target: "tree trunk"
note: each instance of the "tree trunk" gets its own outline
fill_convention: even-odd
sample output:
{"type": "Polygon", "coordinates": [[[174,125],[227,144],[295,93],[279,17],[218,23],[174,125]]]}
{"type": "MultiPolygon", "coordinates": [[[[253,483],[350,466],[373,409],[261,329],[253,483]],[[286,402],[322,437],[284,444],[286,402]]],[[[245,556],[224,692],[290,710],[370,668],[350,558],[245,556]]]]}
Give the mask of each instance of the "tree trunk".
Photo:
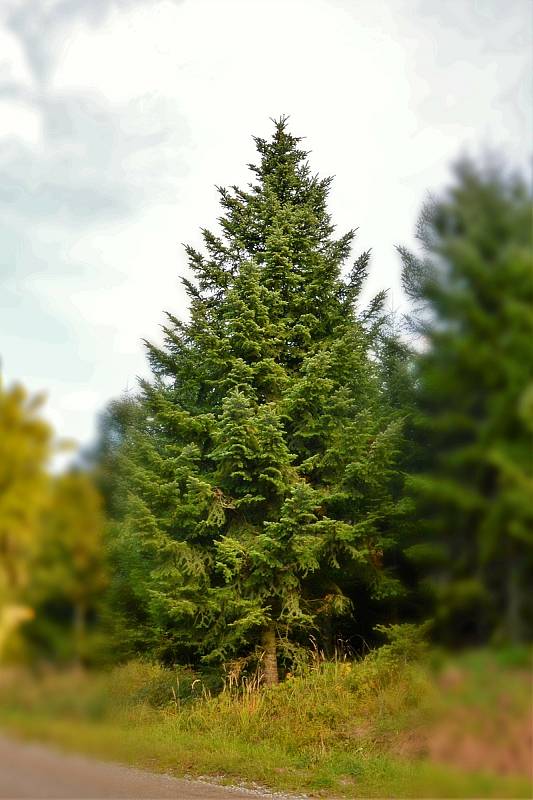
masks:
{"type": "Polygon", "coordinates": [[[83,603],[75,603],[73,611],[73,628],[74,636],[75,656],[77,662],[80,666],[83,660],[86,624],[86,611],[83,603]]]}
{"type": "Polygon", "coordinates": [[[522,641],[521,608],[520,566],[520,565],[512,549],[508,557],[507,572],[506,622],[506,632],[508,640],[513,644],[517,644],[522,641]]]}
{"type": "Polygon", "coordinates": [[[262,645],[264,653],[263,667],[264,671],[263,673],[265,685],[269,686],[277,684],[279,681],[276,648],[276,635],[274,625],[270,625],[269,627],[264,629],[262,633],[262,645]]]}

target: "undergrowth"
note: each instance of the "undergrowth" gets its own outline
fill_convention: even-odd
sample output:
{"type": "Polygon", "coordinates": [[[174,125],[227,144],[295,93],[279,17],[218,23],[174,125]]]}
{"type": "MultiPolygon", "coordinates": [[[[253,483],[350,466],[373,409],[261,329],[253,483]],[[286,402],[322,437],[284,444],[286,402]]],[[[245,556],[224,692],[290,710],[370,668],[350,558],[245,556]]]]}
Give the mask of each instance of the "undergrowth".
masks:
{"type": "Polygon", "coordinates": [[[139,660],[94,675],[79,671],[3,676],[0,691],[4,726],[23,734],[47,739],[98,755],[178,774],[217,775],[219,780],[256,782],[273,788],[350,797],[367,796],[529,797],[531,789],[527,775],[491,774],[490,759],[485,769],[464,769],[460,761],[440,764],[429,759],[422,745],[423,731],[461,710],[461,728],[471,724],[464,709],[471,709],[474,733],[505,689],[507,715],[513,718],[527,710],[529,688],[523,672],[510,683],[511,670],[487,652],[450,665],[442,655],[437,668],[426,658],[412,631],[390,629],[391,642],[360,661],[341,656],[328,661],[318,653],[276,687],[262,687],[259,673],[228,668],[223,685],[188,668],[171,669],[139,660]],[[488,674],[491,689],[482,688],[488,674]]]}

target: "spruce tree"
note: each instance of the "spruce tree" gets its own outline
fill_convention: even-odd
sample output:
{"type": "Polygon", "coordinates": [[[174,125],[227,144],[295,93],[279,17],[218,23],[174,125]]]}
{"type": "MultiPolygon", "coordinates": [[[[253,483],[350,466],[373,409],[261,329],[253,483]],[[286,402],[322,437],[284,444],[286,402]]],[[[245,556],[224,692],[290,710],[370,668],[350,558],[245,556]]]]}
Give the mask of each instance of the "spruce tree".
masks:
{"type": "Polygon", "coordinates": [[[417,232],[424,252],[419,256],[402,249],[405,288],[413,303],[412,322],[422,341],[415,358],[416,370],[418,462],[409,481],[417,505],[418,529],[422,540],[411,551],[425,568],[437,600],[437,631],[448,641],[485,641],[492,636],[518,641],[526,637],[526,591],[531,578],[531,532],[533,528],[531,440],[533,421],[531,344],[533,340],[533,284],[531,238],[531,195],[521,179],[491,165],[481,168],[467,160],[458,165],[450,191],[424,206],[417,232]]]}
{"type": "Polygon", "coordinates": [[[331,180],[313,176],[300,140],[288,132],[286,119],[280,119],[270,140],[254,139],[260,156],[248,188],[219,189],[222,211],[219,235],[203,229],[204,253],[187,247],[191,277],[183,280],[190,300],[190,317],[184,322],[169,314],[162,348],[146,343],[154,378],[142,385],[145,414],[129,433],[127,472],[130,498],[123,536],[142,550],[147,568],[145,585],[150,646],[165,658],[225,659],[262,651],[266,683],[278,681],[278,654],[287,656],[335,615],[350,614],[350,589],[364,586],[368,596],[382,598],[395,593],[399,584],[383,567],[384,554],[393,546],[403,506],[391,496],[400,434],[400,414],[387,403],[375,345],[385,295],[379,294],[366,310],[357,307],[370,260],[367,252],[347,267],[355,231],[337,238],[326,206],[331,180]]]}

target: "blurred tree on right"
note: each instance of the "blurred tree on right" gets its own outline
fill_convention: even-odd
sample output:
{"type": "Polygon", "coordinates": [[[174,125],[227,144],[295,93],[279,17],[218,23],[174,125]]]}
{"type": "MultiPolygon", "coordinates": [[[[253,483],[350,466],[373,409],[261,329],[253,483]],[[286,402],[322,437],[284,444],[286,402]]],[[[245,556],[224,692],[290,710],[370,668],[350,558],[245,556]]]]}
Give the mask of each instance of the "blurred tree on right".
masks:
{"type": "Polygon", "coordinates": [[[532,355],[533,332],[532,199],[524,180],[491,163],[482,167],[466,159],[455,166],[453,186],[442,196],[425,204],[416,230],[422,253],[418,256],[401,247],[404,288],[413,305],[409,320],[418,337],[415,355],[417,407],[413,422],[418,454],[408,483],[416,504],[417,543],[409,552],[422,568],[435,601],[436,636],[447,643],[518,642],[528,639],[531,616],[527,593],[532,580],[533,482],[532,459],[533,408],[532,355]]]}

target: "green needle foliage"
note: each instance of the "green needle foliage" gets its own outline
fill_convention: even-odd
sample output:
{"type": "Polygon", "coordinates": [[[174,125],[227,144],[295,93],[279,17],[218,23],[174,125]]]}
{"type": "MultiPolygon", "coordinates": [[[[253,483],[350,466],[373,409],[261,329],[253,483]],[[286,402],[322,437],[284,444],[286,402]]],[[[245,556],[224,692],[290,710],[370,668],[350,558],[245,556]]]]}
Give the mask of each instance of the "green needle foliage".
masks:
{"type": "Polygon", "coordinates": [[[492,636],[518,641],[527,636],[526,596],[532,573],[533,487],[532,457],[533,397],[531,345],[533,341],[533,284],[531,234],[531,195],[522,181],[492,166],[482,169],[467,161],[456,169],[455,182],[447,195],[425,206],[417,231],[424,250],[420,258],[402,249],[405,288],[416,310],[412,320],[425,341],[417,357],[417,404],[416,427],[419,444],[419,463],[409,483],[416,499],[420,541],[412,551],[427,566],[436,590],[441,633],[450,641],[480,642],[492,636]]]}
{"type": "Polygon", "coordinates": [[[277,681],[277,656],[289,661],[310,636],[331,630],[331,619],[354,612],[350,598],[354,586],[375,600],[396,594],[399,582],[383,568],[383,560],[395,544],[403,510],[390,488],[400,484],[396,463],[401,437],[401,412],[389,401],[377,353],[384,295],[378,295],[367,309],[357,308],[370,257],[366,252],[347,268],[355,231],[336,238],[326,204],[331,181],[312,174],[299,140],[288,132],[285,118],[276,122],[272,140],[255,139],[260,164],[250,167],[254,181],[246,188],[220,189],[220,236],[204,229],[205,253],[187,247],[191,277],[183,280],[190,299],[190,319],[182,322],[169,313],[163,348],[147,344],[154,378],[143,384],[143,413],[127,434],[126,473],[130,490],[128,515],[121,534],[125,549],[141,551],[146,571],[137,588],[147,614],[147,633],[154,651],[169,658],[224,660],[263,651],[265,680],[277,681]]]}

